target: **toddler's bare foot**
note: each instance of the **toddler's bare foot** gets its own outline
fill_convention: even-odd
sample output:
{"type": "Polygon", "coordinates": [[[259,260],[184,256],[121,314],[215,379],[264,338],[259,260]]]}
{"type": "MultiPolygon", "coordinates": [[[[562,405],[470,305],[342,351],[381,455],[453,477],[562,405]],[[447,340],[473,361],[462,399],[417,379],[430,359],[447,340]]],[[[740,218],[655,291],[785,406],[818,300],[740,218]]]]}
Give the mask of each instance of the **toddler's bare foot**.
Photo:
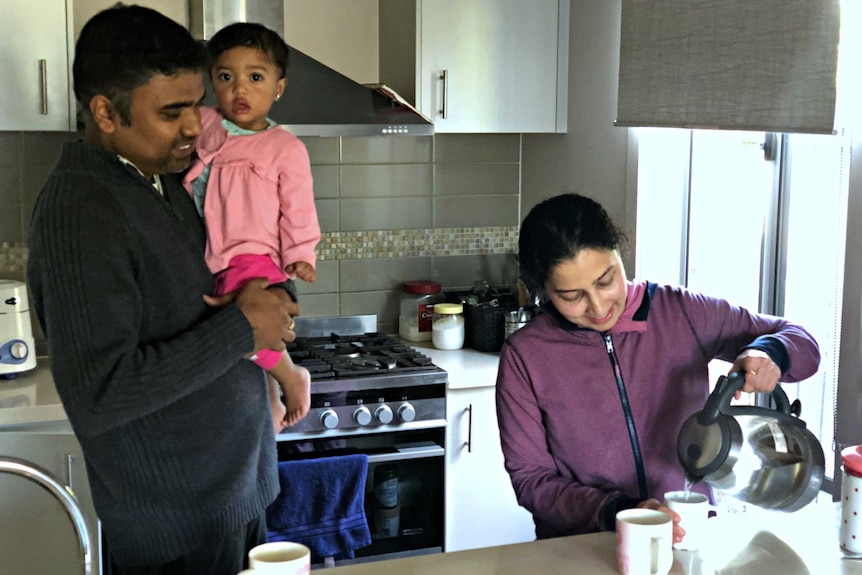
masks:
{"type": "Polygon", "coordinates": [[[295,365],[287,381],[280,382],[286,412],[282,423],[288,427],[296,424],[308,414],[310,407],[310,393],[311,379],[310,374],[307,369],[295,365]]]}

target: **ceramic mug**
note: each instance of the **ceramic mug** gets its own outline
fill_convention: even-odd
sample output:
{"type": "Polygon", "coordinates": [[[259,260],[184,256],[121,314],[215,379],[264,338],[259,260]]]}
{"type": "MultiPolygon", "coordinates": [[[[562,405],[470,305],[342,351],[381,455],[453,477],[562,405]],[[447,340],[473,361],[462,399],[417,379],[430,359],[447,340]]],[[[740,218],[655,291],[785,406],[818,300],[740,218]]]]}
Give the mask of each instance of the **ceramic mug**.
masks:
{"type": "Polygon", "coordinates": [[[845,555],[853,556],[862,555],[862,478],[850,466],[845,464],[842,468],[841,503],[841,521],[839,529],[839,536],[840,548],[845,555]]]}
{"type": "Polygon", "coordinates": [[[710,516],[710,512],[716,510],[710,504],[707,496],[701,493],[681,491],[672,491],[664,494],[665,504],[681,517],[680,525],[686,532],[684,539],[678,543],[674,543],[673,547],[680,549],[691,550],[699,549],[706,534],[708,527],[707,522],[710,516]]]}
{"type": "Polygon", "coordinates": [[[648,509],[627,509],[616,514],[617,559],[620,572],[624,575],[665,575],[670,571],[673,561],[673,526],[671,516],[660,511],[648,509]]]}
{"type": "Polygon", "coordinates": [[[250,569],[254,574],[289,575],[307,575],[310,571],[310,549],[302,544],[283,541],[285,542],[271,542],[259,545],[250,550],[248,555],[250,569]]]}

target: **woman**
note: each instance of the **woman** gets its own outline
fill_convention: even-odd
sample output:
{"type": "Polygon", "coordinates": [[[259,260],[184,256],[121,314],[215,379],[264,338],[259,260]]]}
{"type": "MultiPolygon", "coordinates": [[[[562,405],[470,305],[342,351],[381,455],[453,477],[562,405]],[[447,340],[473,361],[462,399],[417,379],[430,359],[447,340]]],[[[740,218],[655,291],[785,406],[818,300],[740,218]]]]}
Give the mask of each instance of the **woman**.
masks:
{"type": "MultiPolygon", "coordinates": [[[[684,421],[703,406],[709,390],[708,363],[715,358],[734,363],[729,371],[745,372],[745,392],[771,392],[779,380],[794,383],[815,374],[819,363],[818,343],[804,329],[781,318],[749,312],[723,300],[644,281],[628,281],[619,252],[626,239],[599,204],[582,195],[566,194],[541,202],[527,215],[520,230],[519,253],[522,277],[529,288],[542,293],[541,309],[534,321],[508,338],[502,351],[497,383],[497,407],[505,464],[520,504],[533,514],[538,539],[615,529],[615,513],[632,506],[659,509],[673,516],[675,543],[685,536],[677,515],[659,501],[665,492],[684,488],[685,476],[676,456],[677,435],[684,421]]],[[[694,490],[706,492],[708,487],[699,483],[694,490]]]]}

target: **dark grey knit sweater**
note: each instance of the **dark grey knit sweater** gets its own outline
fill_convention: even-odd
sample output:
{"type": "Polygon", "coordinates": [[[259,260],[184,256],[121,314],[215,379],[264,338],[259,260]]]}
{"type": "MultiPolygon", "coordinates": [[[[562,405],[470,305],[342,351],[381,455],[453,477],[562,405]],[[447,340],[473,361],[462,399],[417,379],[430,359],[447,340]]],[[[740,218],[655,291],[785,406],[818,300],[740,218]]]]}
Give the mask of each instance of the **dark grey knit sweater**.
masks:
{"type": "Polygon", "coordinates": [[[233,306],[217,311],[203,303],[202,294],[210,294],[214,283],[204,260],[205,233],[192,201],[173,175],[164,176],[165,198],[161,197],[150,183],[108,151],[79,142],[66,144],[35,205],[29,240],[28,279],[38,317],[49,341],[52,371],[61,400],[83,448],[96,509],[116,562],[132,565],[167,561],[260,515],[277,494],[276,451],[263,372],[251,362],[241,359],[254,348],[252,328],[239,309],[233,306]]]}

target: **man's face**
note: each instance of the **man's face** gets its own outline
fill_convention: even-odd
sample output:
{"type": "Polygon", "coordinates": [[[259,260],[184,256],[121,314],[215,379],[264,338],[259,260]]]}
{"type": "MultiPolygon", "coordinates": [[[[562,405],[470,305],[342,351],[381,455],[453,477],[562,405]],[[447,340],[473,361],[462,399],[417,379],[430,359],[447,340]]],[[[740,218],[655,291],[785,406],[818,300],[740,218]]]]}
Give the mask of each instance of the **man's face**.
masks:
{"type": "Polygon", "coordinates": [[[204,95],[203,75],[199,72],[185,71],[172,76],[154,75],[148,83],[133,90],[131,96],[130,125],[123,125],[118,112],[110,119],[114,129],[106,136],[107,147],[134,163],[148,179],[155,174],[179,172],[188,166],[195,148],[194,143],[201,130],[199,107],[204,95]]]}

